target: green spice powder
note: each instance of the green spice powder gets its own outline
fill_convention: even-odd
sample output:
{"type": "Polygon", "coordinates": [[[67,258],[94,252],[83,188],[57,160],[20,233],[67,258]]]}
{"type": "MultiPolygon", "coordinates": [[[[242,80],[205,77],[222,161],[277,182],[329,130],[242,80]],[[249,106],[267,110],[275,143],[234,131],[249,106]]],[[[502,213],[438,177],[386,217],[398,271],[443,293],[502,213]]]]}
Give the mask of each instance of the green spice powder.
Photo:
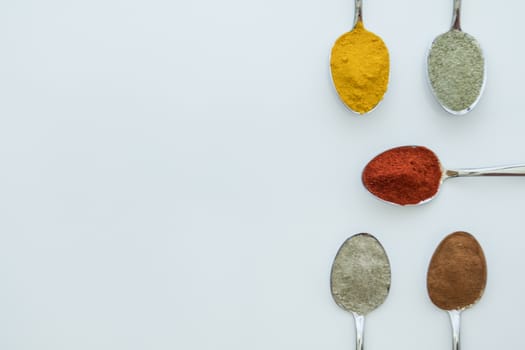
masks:
{"type": "Polygon", "coordinates": [[[473,108],[478,99],[481,94],[484,82],[485,70],[484,58],[480,47],[475,38],[464,32],[457,30],[451,30],[437,37],[432,44],[428,57],[428,74],[431,86],[436,97],[445,109],[455,112],[466,112],[473,108]]]}

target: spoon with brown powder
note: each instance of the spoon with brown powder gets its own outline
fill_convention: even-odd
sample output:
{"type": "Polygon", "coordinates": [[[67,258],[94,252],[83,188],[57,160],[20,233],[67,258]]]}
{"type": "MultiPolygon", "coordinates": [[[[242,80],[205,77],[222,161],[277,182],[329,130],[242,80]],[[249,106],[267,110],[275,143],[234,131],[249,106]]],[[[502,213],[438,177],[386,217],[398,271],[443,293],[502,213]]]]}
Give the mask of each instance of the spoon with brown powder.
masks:
{"type": "Polygon", "coordinates": [[[525,164],[485,168],[456,169],[452,170],[443,168],[438,158],[432,150],[422,146],[401,146],[386,151],[378,155],[367,164],[362,173],[362,181],[367,190],[375,196],[389,203],[403,206],[410,205],[418,205],[428,202],[436,196],[442,184],[446,179],[458,177],[491,176],[525,176],[525,164]]]}
{"type": "Polygon", "coordinates": [[[482,248],[474,237],[466,232],[454,232],[443,239],[435,251],[430,262],[427,275],[427,288],[430,299],[437,307],[449,312],[453,335],[453,350],[459,350],[460,336],[460,316],[462,311],[472,306],[482,297],[487,282],[487,270],[485,257],[482,248]]]}
{"type": "Polygon", "coordinates": [[[333,262],[331,274],[331,292],[336,304],[345,310],[352,313],[355,319],[356,335],[356,350],[363,350],[364,324],[365,315],[377,308],[383,303],[389,292],[391,280],[391,272],[389,260],[383,247],[375,237],[366,233],[361,233],[348,238],[341,246],[333,262]]]}

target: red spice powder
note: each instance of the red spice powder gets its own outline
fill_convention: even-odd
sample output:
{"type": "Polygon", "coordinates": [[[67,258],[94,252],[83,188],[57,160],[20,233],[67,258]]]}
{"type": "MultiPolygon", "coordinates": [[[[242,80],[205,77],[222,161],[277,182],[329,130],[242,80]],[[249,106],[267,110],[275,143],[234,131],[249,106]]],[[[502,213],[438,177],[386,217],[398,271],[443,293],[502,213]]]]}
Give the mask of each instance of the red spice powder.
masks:
{"type": "Polygon", "coordinates": [[[442,175],[442,171],[440,163],[436,155],[430,150],[421,146],[403,146],[388,150],[380,154],[370,161],[365,168],[362,175],[362,180],[365,187],[374,195],[386,201],[402,205],[417,204],[434,196],[438,191],[441,181],[442,175]]]}

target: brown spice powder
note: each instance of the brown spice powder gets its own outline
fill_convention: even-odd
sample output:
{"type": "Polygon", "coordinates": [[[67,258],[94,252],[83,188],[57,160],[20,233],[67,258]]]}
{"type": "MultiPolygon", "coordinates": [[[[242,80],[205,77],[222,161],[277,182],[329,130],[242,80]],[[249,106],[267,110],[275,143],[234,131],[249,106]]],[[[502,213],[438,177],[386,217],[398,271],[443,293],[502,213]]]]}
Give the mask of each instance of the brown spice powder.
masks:
{"type": "Polygon", "coordinates": [[[429,267],[427,277],[427,288],[430,298],[435,305],[444,310],[461,310],[475,304],[481,297],[485,288],[487,277],[486,261],[482,248],[473,236],[466,232],[455,232],[444,238],[436,249],[432,257],[429,267]]]}

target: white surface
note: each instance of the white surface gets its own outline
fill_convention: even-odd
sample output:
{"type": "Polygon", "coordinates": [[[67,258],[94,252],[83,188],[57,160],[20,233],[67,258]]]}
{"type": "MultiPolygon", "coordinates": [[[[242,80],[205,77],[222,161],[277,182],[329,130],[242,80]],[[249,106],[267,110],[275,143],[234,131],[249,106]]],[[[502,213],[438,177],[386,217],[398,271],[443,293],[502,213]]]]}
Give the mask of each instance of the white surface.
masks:
{"type": "Polygon", "coordinates": [[[452,3],[448,1],[364,1],[365,26],[385,39],[391,55],[391,80],[385,100],[372,115],[357,119],[338,100],[329,80],[328,55],[335,39],[350,28],[353,17],[353,1],[269,0],[180,1],[156,0],[29,1],[21,0],[0,3],[0,341],[0,349],[78,349],[229,349],[348,349],[354,346],[353,319],[334,304],[329,293],[329,272],[336,250],[347,236],[364,231],[377,235],[388,252],[393,269],[393,285],[387,302],[367,318],[367,350],[449,349],[451,337],[447,315],[433,306],[426,295],[426,266],[439,240],[455,229],[473,232],[485,250],[489,271],[488,287],[480,303],[463,314],[463,349],[525,348],[521,315],[525,309],[523,205],[525,196],[524,178],[456,179],[446,183],[438,199],[421,208],[395,208],[373,199],[360,184],[360,170],[375,154],[396,145],[419,144],[433,148],[447,167],[468,167],[525,162],[523,92],[525,52],[522,43],[524,2],[513,0],[495,6],[492,1],[463,1],[463,28],[479,40],[487,57],[488,77],[485,93],[475,110],[465,117],[451,117],[436,104],[426,83],[424,60],[431,40],[449,27],[452,3]]]}

